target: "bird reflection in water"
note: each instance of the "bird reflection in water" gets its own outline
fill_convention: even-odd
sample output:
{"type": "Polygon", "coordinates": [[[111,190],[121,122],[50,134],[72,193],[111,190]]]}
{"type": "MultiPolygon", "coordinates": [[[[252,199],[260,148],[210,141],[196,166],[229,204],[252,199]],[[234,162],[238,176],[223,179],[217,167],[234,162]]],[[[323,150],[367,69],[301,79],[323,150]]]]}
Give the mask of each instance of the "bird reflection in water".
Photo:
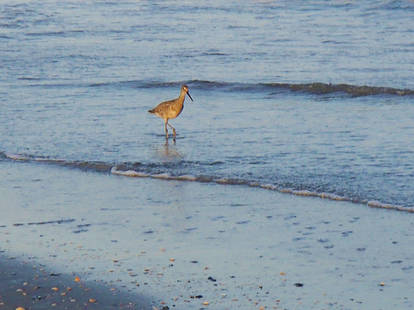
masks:
{"type": "Polygon", "coordinates": [[[183,159],[184,155],[180,152],[179,151],[176,145],[177,144],[169,145],[168,141],[167,139],[166,143],[161,146],[157,147],[156,152],[161,161],[168,162],[170,162],[183,159]]]}

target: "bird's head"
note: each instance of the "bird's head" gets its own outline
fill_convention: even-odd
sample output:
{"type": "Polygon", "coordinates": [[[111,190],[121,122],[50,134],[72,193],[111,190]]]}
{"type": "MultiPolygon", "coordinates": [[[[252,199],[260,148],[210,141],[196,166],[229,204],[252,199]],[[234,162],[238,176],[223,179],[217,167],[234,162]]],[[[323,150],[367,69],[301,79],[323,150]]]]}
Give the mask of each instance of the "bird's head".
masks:
{"type": "Polygon", "coordinates": [[[183,91],[188,95],[191,100],[192,102],[193,100],[193,99],[190,94],[189,91],[188,87],[187,85],[183,85],[182,87],[182,91],[183,91]]]}

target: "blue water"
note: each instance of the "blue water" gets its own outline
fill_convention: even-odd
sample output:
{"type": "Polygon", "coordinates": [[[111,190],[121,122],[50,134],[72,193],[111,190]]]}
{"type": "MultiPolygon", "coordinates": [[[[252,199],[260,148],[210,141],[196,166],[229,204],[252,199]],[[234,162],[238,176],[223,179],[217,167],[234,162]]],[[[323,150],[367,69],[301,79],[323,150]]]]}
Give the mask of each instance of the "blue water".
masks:
{"type": "Polygon", "coordinates": [[[20,1],[0,4],[0,160],[22,160],[104,172],[133,171],[152,177],[162,174],[166,179],[180,177],[184,179],[261,187],[302,194],[349,200],[359,203],[408,210],[414,209],[414,78],[412,72],[414,64],[414,3],[410,1],[302,1],[211,1],[201,4],[197,1],[85,1],[20,1]],[[186,102],[180,118],[170,121],[178,131],[177,143],[165,143],[162,120],[146,112],[160,102],[177,97],[182,83],[188,84],[194,103],[186,102]]]}

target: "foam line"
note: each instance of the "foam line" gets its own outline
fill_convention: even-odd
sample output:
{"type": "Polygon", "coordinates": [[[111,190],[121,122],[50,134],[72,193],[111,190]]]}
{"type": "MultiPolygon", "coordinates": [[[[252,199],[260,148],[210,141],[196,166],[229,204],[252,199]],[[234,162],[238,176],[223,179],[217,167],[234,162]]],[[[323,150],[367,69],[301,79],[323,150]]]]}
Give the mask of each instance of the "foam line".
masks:
{"type": "MultiPolygon", "coordinates": [[[[101,173],[108,173],[114,175],[129,177],[150,178],[171,181],[170,180],[205,183],[211,183],[223,185],[234,185],[245,186],[280,192],[297,196],[318,198],[336,201],[344,201],[354,203],[362,204],[372,208],[376,208],[414,213],[414,208],[391,204],[373,200],[358,200],[343,196],[331,193],[310,191],[311,190],[297,190],[289,188],[285,188],[272,184],[262,184],[259,182],[253,182],[243,179],[210,176],[206,175],[173,175],[169,173],[158,171],[162,168],[162,164],[154,166],[154,163],[147,164],[137,163],[125,163],[118,165],[97,161],[68,161],[60,159],[51,159],[47,157],[33,156],[22,154],[13,154],[0,152],[0,158],[7,159],[14,162],[30,162],[64,167],[101,173]],[[150,171],[156,169],[156,174],[150,171]],[[141,171],[136,169],[138,166],[141,171]]],[[[184,164],[192,164],[187,162],[184,164]]],[[[202,163],[207,165],[210,163],[202,163]]],[[[163,168],[168,169],[168,167],[163,168]]]]}

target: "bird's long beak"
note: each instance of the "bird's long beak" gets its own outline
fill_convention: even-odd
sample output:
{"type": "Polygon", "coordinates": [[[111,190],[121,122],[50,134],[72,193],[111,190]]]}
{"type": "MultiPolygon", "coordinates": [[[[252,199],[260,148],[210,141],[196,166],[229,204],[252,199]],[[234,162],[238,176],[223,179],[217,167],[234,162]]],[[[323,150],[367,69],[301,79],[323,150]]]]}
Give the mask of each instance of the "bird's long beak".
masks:
{"type": "Polygon", "coordinates": [[[193,99],[188,91],[187,90],[187,94],[191,100],[192,102],[193,100],[193,99]]]}

